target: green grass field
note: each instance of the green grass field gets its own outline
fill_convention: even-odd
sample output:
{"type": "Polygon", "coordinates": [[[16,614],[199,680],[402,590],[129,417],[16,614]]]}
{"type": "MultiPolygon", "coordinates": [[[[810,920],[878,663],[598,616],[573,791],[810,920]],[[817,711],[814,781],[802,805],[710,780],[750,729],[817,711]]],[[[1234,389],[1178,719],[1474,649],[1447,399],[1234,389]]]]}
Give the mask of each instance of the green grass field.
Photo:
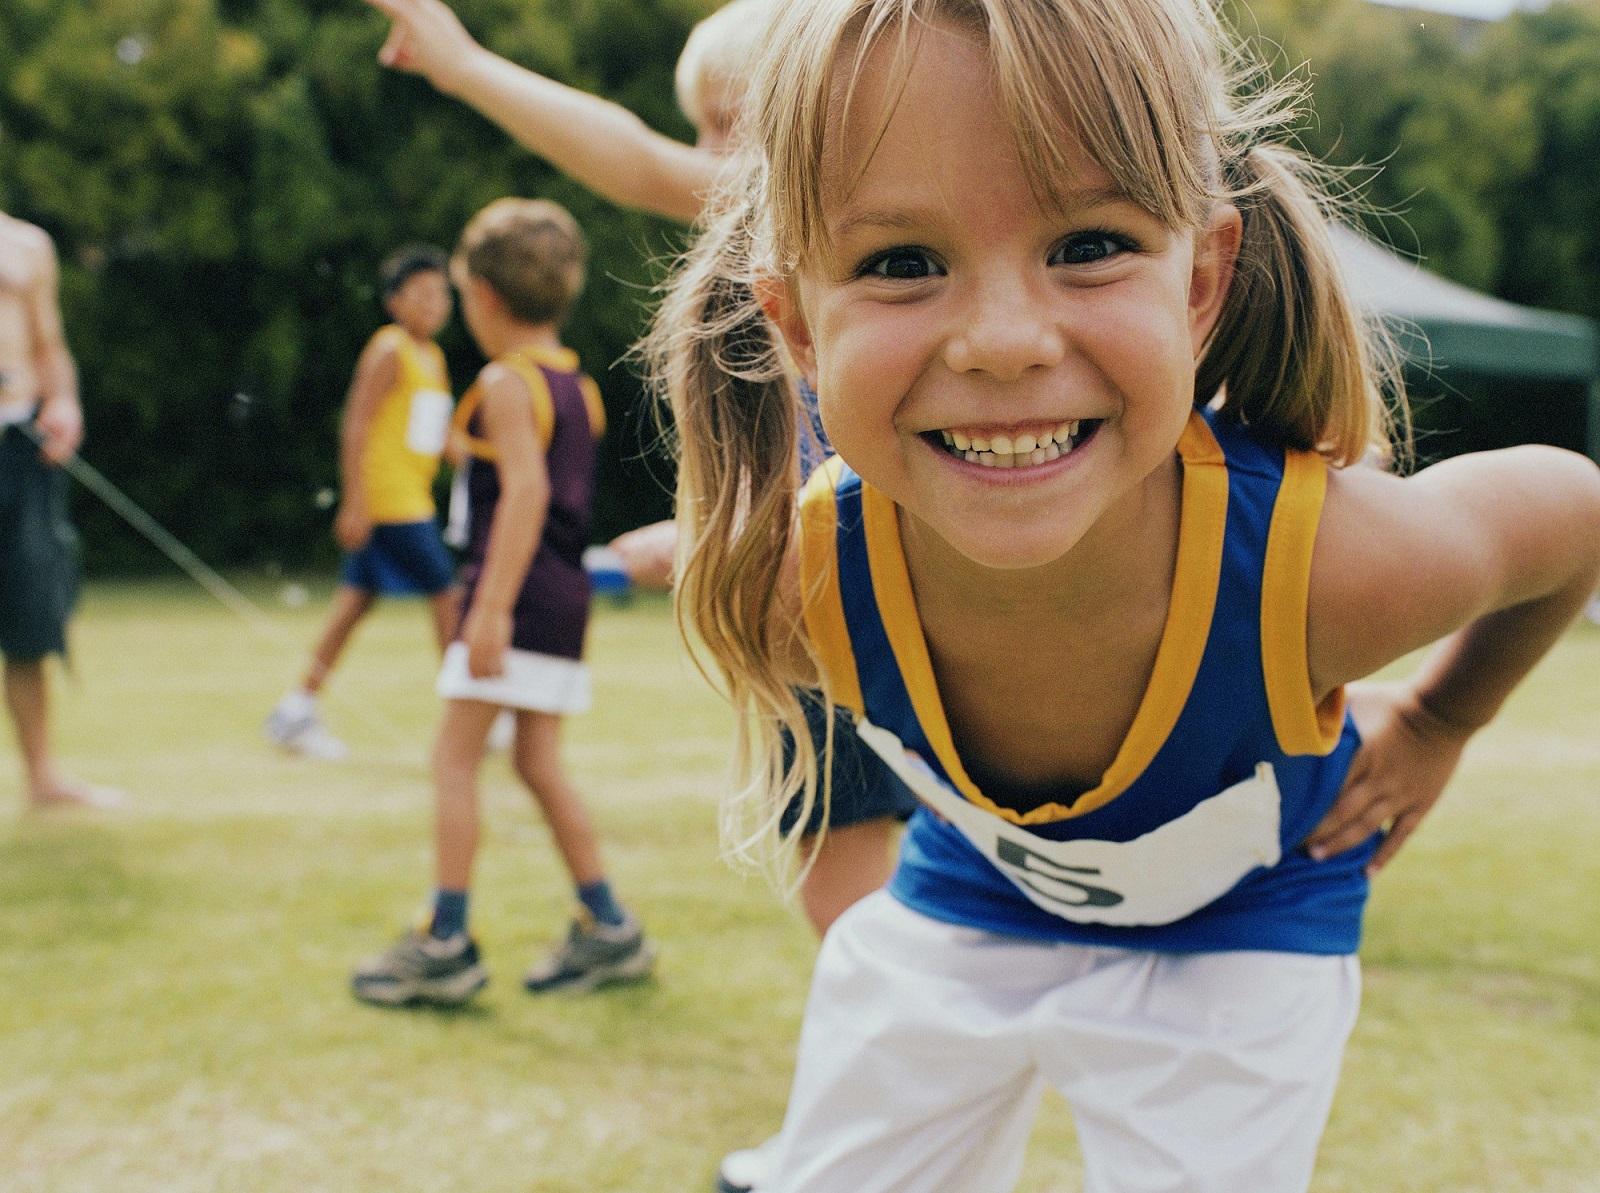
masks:
{"type": "MultiPolygon", "coordinates": [[[[662,944],[659,981],[581,999],[534,1000],[521,991],[517,975],[563,926],[569,897],[548,839],[499,758],[485,767],[486,831],[473,917],[495,979],[476,1006],[457,1014],[382,1011],[355,1004],[345,990],[351,964],[384,944],[421,907],[429,877],[427,753],[436,707],[422,610],[389,605],[364,629],[336,683],[328,718],[355,748],[351,761],[330,766],[277,757],[259,739],[260,720],[296,668],[321,614],[320,600],[274,617],[292,646],[281,646],[177,585],[91,589],[77,624],[76,677],[57,685],[60,749],[79,773],[131,793],[121,814],[21,814],[14,756],[0,752],[0,1188],[7,1190],[442,1190],[664,1193],[705,1190],[721,1152],[762,1139],[779,1122],[814,944],[800,917],[718,861],[714,812],[727,762],[728,718],[684,658],[664,602],[599,611],[592,639],[597,711],[571,722],[567,756],[597,815],[614,879],[662,944]]],[[[1378,885],[1367,926],[1365,999],[1314,1186],[1320,1193],[1595,1193],[1600,1175],[1600,630],[1577,627],[1476,744],[1448,798],[1378,885]]],[[[1065,1193],[1082,1188],[1069,1114],[1056,1098],[1041,1115],[1021,1189],[1065,1193]]]]}

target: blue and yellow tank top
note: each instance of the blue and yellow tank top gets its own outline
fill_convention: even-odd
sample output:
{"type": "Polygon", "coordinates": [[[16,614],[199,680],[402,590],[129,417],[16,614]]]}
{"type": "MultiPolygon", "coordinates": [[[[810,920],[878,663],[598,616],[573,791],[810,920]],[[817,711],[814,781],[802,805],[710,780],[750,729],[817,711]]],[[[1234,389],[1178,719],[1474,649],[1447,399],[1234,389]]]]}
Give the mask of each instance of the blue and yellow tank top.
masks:
{"type": "Polygon", "coordinates": [[[435,343],[420,345],[401,326],[390,324],[376,332],[371,343],[390,342],[397,353],[398,373],[394,386],[380,400],[369,429],[361,464],[370,518],[376,523],[408,523],[433,519],[435,507],[432,488],[446,439],[452,406],[445,356],[435,343]]]}
{"type": "Polygon", "coordinates": [[[1340,691],[1314,705],[1306,655],[1306,617],[1311,557],[1326,484],[1326,464],[1317,454],[1268,448],[1239,427],[1197,410],[1178,445],[1183,471],[1178,557],[1170,603],[1152,675],[1128,734],[1098,786],[1021,812],[989,800],[965,772],[944,713],[909,581],[894,504],[835,458],[816,472],[803,494],[801,544],[806,623],[837,701],[855,711],[862,736],[924,801],[908,826],[890,890],[901,902],[935,919],[1013,936],[1175,952],[1248,949],[1326,954],[1355,952],[1367,890],[1364,868],[1375,842],[1317,864],[1299,846],[1335,800],[1359,742],[1340,691]]]}

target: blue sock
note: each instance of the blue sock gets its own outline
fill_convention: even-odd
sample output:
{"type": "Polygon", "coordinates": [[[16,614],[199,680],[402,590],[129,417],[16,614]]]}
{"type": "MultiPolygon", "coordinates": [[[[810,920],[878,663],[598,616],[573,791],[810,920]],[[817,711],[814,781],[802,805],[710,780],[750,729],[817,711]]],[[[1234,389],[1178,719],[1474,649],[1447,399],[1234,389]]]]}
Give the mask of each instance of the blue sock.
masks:
{"type": "Polygon", "coordinates": [[[626,914],[615,898],[608,881],[602,879],[591,883],[580,885],[576,888],[577,897],[598,922],[610,926],[617,926],[625,922],[626,914]]]}
{"type": "Polygon", "coordinates": [[[434,906],[429,928],[430,935],[438,939],[446,939],[466,930],[468,912],[469,892],[465,890],[437,889],[434,896],[434,906]]]}

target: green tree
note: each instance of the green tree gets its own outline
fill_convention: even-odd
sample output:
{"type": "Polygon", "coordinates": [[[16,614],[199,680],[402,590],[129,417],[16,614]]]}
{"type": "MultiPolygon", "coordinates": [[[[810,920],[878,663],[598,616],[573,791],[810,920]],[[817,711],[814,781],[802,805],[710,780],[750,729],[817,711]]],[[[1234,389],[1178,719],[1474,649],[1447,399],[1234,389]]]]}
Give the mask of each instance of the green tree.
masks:
{"type": "MultiPolygon", "coordinates": [[[[594,251],[591,281],[568,335],[602,385],[614,429],[603,449],[597,531],[606,535],[665,512],[664,462],[649,456],[639,381],[620,361],[642,328],[650,288],[682,236],[661,222],[610,207],[533,159],[487,122],[415,79],[381,70],[374,58],[385,24],[362,4],[277,0],[110,0],[90,7],[17,0],[0,10],[0,205],[49,229],[63,254],[63,310],[83,377],[92,435],[85,454],[208,560],[300,565],[331,557],[325,502],[337,477],[334,445],[338,412],[358,349],[383,317],[375,292],[375,265],[398,244],[425,240],[449,247],[470,214],[504,193],[547,195],[567,205],[584,226],[594,251]]],[[[634,0],[581,0],[574,4],[479,0],[459,6],[464,20],[494,49],[562,81],[610,95],[675,136],[689,133],[672,106],[671,66],[699,7],[634,0]]],[[[136,566],[152,558],[106,510],[82,505],[91,565],[136,566]]],[[[444,338],[458,388],[481,364],[458,323],[444,338]]]]}

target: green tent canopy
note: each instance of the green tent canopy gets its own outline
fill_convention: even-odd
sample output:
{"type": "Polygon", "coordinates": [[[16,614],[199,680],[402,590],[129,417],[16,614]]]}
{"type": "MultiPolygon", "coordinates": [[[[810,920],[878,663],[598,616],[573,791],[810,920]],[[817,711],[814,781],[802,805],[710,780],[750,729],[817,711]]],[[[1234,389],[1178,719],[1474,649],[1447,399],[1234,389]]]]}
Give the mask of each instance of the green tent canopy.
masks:
{"type": "Polygon", "coordinates": [[[1600,461],[1600,329],[1586,318],[1525,307],[1488,296],[1433,274],[1350,230],[1335,228],[1334,245],[1354,297],[1364,309],[1381,314],[1395,331],[1411,367],[1425,374],[1452,377],[1470,376],[1586,388],[1588,454],[1600,461]]]}

